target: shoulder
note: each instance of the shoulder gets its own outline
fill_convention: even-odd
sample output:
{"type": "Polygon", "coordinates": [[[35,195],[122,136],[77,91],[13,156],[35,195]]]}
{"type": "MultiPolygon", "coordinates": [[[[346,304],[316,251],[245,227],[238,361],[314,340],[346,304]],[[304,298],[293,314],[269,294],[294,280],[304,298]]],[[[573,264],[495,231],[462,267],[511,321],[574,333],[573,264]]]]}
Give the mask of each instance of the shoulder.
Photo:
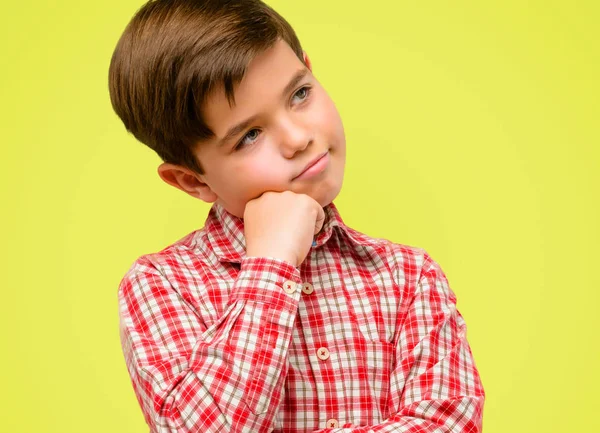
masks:
{"type": "Polygon", "coordinates": [[[369,248],[390,259],[396,259],[403,262],[409,261],[417,266],[422,266],[424,259],[427,254],[423,248],[395,242],[385,238],[375,238],[350,227],[346,226],[344,231],[346,236],[346,243],[354,245],[359,248],[369,248]]]}
{"type": "Polygon", "coordinates": [[[132,263],[121,280],[120,287],[128,282],[141,276],[148,278],[160,279],[165,284],[175,286],[179,280],[183,278],[193,269],[197,271],[211,266],[212,262],[206,240],[205,227],[189,233],[183,237],[158,251],[147,253],[140,256],[132,263]]]}
{"type": "Polygon", "coordinates": [[[372,257],[376,257],[385,263],[389,270],[394,273],[399,284],[412,283],[416,285],[421,279],[433,276],[446,278],[440,266],[431,256],[427,250],[421,247],[395,242],[385,238],[376,238],[368,235],[357,230],[346,226],[345,231],[347,244],[353,245],[356,250],[368,251],[372,257]]]}

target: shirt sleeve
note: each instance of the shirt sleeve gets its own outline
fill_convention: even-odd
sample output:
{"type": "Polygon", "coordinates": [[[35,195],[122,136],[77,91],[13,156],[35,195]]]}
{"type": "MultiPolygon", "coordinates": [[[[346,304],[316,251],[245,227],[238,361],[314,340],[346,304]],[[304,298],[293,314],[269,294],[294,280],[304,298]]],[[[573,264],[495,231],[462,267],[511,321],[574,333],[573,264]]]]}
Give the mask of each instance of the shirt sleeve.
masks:
{"type": "Polygon", "coordinates": [[[229,295],[229,304],[224,314],[208,327],[203,324],[197,308],[179,294],[160,270],[150,263],[138,260],[121,281],[118,292],[121,342],[128,370],[136,396],[151,432],[162,433],[269,431],[281,399],[287,370],[287,355],[300,296],[300,275],[298,269],[288,262],[272,258],[246,257],[242,261],[238,275],[229,295]]]}
{"type": "Polygon", "coordinates": [[[393,416],[380,424],[371,426],[357,426],[345,425],[340,428],[318,430],[323,433],[477,433],[482,432],[482,421],[485,393],[466,336],[466,323],[456,307],[456,298],[442,269],[428,254],[424,252],[424,261],[414,295],[410,302],[400,333],[396,351],[396,362],[391,377],[390,387],[393,416]]]}

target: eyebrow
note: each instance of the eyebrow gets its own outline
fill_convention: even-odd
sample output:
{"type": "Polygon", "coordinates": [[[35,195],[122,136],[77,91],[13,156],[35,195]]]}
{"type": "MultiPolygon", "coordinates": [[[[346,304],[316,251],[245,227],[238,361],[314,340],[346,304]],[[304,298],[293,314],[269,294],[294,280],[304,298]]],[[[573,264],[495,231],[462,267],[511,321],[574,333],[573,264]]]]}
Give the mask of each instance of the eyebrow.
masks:
{"type": "MultiPolygon", "coordinates": [[[[254,122],[258,116],[254,115],[237,124],[230,128],[223,138],[219,141],[217,146],[220,147],[226,142],[240,133],[247,128],[250,124],[254,122]]],[[[305,67],[304,69],[298,70],[282,91],[282,97],[285,97],[288,93],[292,91],[295,86],[308,74],[309,70],[305,67]]]]}

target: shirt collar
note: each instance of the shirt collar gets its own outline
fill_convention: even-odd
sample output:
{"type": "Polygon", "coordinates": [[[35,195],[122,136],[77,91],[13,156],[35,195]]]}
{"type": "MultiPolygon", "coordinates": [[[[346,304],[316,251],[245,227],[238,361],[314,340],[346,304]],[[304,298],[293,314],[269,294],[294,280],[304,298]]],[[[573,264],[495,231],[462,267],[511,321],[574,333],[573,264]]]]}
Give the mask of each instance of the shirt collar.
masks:
{"type": "MultiPolygon", "coordinates": [[[[209,245],[220,261],[240,263],[246,254],[246,245],[244,231],[244,220],[230,213],[219,203],[215,202],[212,206],[208,214],[205,224],[205,231],[209,245]]],[[[314,238],[312,247],[317,248],[325,244],[332,236],[335,230],[343,230],[347,232],[348,228],[344,223],[335,204],[333,202],[323,208],[325,216],[325,220],[322,229],[314,238]]]]}

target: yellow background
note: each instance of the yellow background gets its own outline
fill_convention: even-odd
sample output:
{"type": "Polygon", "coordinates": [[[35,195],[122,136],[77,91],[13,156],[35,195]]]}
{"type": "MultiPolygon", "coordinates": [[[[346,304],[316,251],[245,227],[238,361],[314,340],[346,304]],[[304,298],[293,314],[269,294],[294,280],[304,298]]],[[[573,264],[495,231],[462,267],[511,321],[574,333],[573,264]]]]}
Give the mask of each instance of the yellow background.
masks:
{"type": "MultiPolygon", "coordinates": [[[[292,23],[312,60],[315,74],[336,102],[346,127],[348,153],[344,188],[336,202],[346,222],[363,233],[425,248],[446,272],[468,326],[469,339],[487,394],[484,416],[485,433],[600,431],[599,265],[600,107],[600,15],[597,1],[374,1],[370,2],[273,0],[269,3],[292,23]]],[[[67,0],[56,2],[6,2],[0,27],[2,167],[2,339],[0,429],[5,432],[148,432],[127,375],[118,337],[117,285],[136,257],[162,248],[203,225],[209,207],[162,182],[155,171],[160,159],[128,134],[111,108],[107,88],[107,69],[116,41],[141,2],[129,0],[90,2],[67,0]]]]}

